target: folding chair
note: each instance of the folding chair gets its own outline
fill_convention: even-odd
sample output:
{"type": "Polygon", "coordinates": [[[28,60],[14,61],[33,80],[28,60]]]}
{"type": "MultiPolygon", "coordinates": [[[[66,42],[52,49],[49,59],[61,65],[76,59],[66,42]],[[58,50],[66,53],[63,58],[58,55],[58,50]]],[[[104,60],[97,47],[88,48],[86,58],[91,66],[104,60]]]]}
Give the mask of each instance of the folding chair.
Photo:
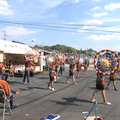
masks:
{"type": "Polygon", "coordinates": [[[3,97],[0,97],[0,104],[3,104],[4,105],[3,110],[3,120],[4,120],[5,116],[5,114],[12,114],[12,111],[10,107],[10,99],[8,99],[4,90],[2,89],[0,89],[0,94],[1,96],[4,95],[3,97]],[[8,109],[11,111],[8,113],[6,113],[6,110],[8,104],[8,109]]]}
{"type": "Polygon", "coordinates": [[[7,81],[14,81],[14,67],[10,68],[8,77],[7,81]]]}

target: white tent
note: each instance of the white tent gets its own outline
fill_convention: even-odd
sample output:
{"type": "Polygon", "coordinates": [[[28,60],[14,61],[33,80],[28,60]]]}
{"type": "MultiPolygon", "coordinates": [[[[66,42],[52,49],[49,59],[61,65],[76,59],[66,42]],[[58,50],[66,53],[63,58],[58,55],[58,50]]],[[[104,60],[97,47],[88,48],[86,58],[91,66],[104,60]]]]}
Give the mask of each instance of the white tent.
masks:
{"type": "Polygon", "coordinates": [[[3,51],[3,53],[16,54],[25,54],[28,50],[32,50],[33,49],[28,46],[24,44],[13,42],[8,41],[4,40],[0,40],[0,51],[3,51]]]}
{"type": "Polygon", "coordinates": [[[24,64],[24,56],[27,51],[31,50],[33,49],[28,46],[22,43],[18,42],[12,42],[4,40],[0,40],[0,51],[4,54],[4,58],[7,64],[9,61],[9,60],[16,61],[17,61],[18,64],[24,64]]]}

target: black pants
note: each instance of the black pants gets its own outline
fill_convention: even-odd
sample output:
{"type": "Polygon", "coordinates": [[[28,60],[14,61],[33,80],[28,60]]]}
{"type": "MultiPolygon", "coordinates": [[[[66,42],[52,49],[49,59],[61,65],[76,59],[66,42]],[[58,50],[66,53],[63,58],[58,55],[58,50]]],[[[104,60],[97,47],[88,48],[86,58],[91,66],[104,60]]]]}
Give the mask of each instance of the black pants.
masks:
{"type": "Polygon", "coordinates": [[[60,71],[62,76],[62,69],[61,67],[58,73],[59,75],[60,71]]]}

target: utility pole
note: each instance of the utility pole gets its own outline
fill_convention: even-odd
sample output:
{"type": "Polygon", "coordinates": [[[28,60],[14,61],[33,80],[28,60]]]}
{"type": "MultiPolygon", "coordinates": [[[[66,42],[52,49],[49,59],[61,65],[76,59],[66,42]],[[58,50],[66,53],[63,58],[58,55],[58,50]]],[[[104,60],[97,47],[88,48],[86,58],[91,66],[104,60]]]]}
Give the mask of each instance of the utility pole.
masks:
{"type": "Polygon", "coordinates": [[[6,40],[6,31],[2,31],[3,33],[3,40],[6,40]]]}

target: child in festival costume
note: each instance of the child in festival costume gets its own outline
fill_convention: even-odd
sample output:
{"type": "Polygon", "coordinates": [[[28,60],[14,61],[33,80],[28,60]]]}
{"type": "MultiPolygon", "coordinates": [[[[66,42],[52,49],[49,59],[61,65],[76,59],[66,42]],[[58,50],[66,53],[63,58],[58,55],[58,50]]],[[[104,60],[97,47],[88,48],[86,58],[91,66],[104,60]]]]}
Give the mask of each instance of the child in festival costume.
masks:
{"type": "Polygon", "coordinates": [[[74,66],[76,65],[70,65],[69,71],[69,75],[67,79],[66,83],[70,83],[69,80],[70,76],[72,76],[73,84],[77,85],[76,81],[75,83],[74,71],[74,66]]]}
{"type": "Polygon", "coordinates": [[[109,89],[109,87],[108,87],[112,80],[113,82],[114,90],[117,91],[119,90],[116,88],[116,78],[115,73],[109,76],[109,81],[107,85],[106,89],[109,89]]]}
{"type": "Polygon", "coordinates": [[[54,87],[53,89],[54,78],[56,75],[55,70],[54,72],[53,68],[48,68],[50,69],[49,76],[50,80],[47,87],[53,91],[55,91],[54,87]]]}
{"type": "MultiPolygon", "coordinates": [[[[103,103],[107,105],[111,105],[111,103],[107,101],[105,93],[105,78],[103,74],[98,72],[97,73],[96,86],[96,88],[94,92],[93,93],[91,101],[93,102],[97,101],[95,99],[96,93],[97,95],[98,90],[101,90],[101,92],[103,99],[103,103]]],[[[103,68],[108,68],[109,66],[108,61],[106,60],[102,60],[101,59],[100,64],[102,67],[103,68]]]]}
{"type": "MultiPolygon", "coordinates": [[[[84,73],[85,75],[85,73],[88,74],[87,70],[87,66],[88,62],[87,61],[84,61],[85,66],[86,64],[86,69],[84,73]]],[[[85,60],[89,59],[86,57],[85,57],[85,60]]]]}

